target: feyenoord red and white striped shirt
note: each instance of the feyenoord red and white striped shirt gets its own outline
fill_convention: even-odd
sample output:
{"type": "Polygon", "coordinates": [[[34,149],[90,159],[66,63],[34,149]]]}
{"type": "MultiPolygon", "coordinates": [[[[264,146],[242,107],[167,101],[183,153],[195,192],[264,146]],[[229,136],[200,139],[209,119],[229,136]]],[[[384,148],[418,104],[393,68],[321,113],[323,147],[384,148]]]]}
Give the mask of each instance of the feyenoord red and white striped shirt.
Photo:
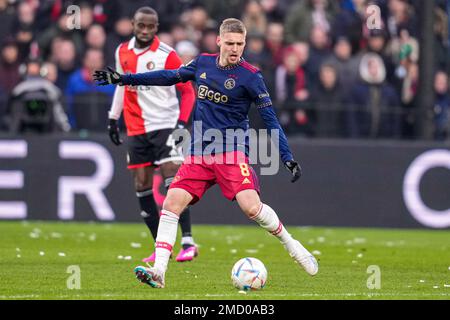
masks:
{"type": "MultiPolygon", "coordinates": [[[[117,86],[109,116],[113,119],[119,119],[123,110],[128,135],[132,136],[163,129],[175,128],[178,120],[188,122],[195,100],[195,92],[191,84],[187,83],[179,83],[174,86],[117,86]],[[181,102],[178,101],[176,90],[180,91],[181,97],[181,102]]],[[[120,44],[116,51],[116,69],[120,74],[129,73],[133,74],[165,69],[169,70],[178,69],[183,63],[173,48],[162,42],[155,36],[151,46],[144,50],[135,48],[135,40],[134,36],[130,41],[120,44]]]]}

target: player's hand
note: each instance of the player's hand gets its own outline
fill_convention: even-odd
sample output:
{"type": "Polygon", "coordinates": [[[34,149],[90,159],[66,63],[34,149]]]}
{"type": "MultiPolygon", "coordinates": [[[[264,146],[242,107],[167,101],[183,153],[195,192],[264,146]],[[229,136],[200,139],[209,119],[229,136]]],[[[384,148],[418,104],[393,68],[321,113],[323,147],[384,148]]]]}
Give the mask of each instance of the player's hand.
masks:
{"type": "Polygon", "coordinates": [[[117,120],[113,119],[109,119],[109,123],[108,128],[109,136],[112,142],[117,146],[123,143],[123,142],[120,138],[120,134],[117,120]]]}
{"type": "Polygon", "coordinates": [[[121,75],[116,71],[112,68],[108,66],[106,70],[96,70],[93,75],[93,79],[97,82],[97,85],[104,86],[104,85],[115,84],[121,85],[122,81],[121,75]]]}
{"type": "MultiPolygon", "coordinates": [[[[186,127],[187,125],[188,124],[181,120],[178,120],[177,124],[175,128],[175,130],[180,130],[187,131],[186,127]]],[[[184,138],[183,138],[186,134],[184,131],[182,135],[177,135],[177,137],[178,138],[174,139],[175,146],[178,146],[183,140],[184,142],[184,138]]]]}
{"type": "Polygon", "coordinates": [[[185,129],[187,125],[187,123],[183,122],[185,121],[179,120],[178,120],[176,129],[185,129]]]}
{"type": "Polygon", "coordinates": [[[296,182],[301,176],[302,174],[302,170],[300,166],[296,161],[292,160],[291,161],[287,161],[284,163],[286,168],[291,172],[293,176],[291,180],[292,183],[296,182]]]}

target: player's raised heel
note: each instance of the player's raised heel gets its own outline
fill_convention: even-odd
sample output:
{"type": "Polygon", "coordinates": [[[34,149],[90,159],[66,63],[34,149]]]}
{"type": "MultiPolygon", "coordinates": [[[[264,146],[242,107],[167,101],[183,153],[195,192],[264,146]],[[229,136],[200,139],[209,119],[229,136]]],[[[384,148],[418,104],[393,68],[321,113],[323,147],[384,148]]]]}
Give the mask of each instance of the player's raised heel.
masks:
{"type": "Polygon", "coordinates": [[[301,245],[299,241],[294,240],[294,242],[286,246],[286,248],[291,256],[309,275],[313,276],[317,274],[319,269],[317,261],[314,256],[310,253],[301,245]]]}
{"type": "Polygon", "coordinates": [[[156,270],[155,268],[149,268],[141,266],[137,266],[134,270],[137,279],[141,282],[149,285],[154,288],[164,288],[165,285],[164,280],[164,275],[159,274],[156,270]]]}

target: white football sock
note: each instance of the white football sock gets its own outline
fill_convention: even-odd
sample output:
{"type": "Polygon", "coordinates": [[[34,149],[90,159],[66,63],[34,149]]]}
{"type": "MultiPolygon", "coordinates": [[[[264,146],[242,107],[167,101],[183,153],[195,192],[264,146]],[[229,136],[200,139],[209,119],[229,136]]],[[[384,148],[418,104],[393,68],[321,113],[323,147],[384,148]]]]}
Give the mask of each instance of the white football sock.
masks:
{"type": "Polygon", "coordinates": [[[168,262],[170,258],[172,251],[173,246],[176,240],[178,224],[179,217],[175,214],[171,212],[166,210],[162,210],[159,223],[158,232],[155,247],[156,245],[155,254],[155,262],[154,266],[159,272],[164,273],[167,269],[168,262]]]}
{"type": "Polygon", "coordinates": [[[181,241],[181,245],[195,245],[195,241],[194,243],[193,237],[189,236],[187,237],[182,237],[181,241]]]}
{"type": "Polygon", "coordinates": [[[291,235],[289,234],[280,221],[277,215],[272,208],[265,204],[261,204],[259,212],[253,219],[255,221],[262,227],[270,233],[280,239],[281,243],[286,243],[292,239],[291,235]]]}
{"type": "Polygon", "coordinates": [[[303,255],[310,254],[299,242],[292,238],[292,237],[288,232],[280,221],[277,215],[272,208],[265,204],[262,204],[258,214],[252,219],[258,223],[258,224],[280,240],[288,252],[290,252],[296,249],[299,249],[301,254],[303,255]]]}

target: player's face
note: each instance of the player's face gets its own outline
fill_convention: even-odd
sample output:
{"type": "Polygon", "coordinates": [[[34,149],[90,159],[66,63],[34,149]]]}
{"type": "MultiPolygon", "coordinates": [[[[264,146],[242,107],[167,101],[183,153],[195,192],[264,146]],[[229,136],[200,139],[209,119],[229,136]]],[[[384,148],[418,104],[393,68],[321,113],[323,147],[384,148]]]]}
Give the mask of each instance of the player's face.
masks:
{"type": "Polygon", "coordinates": [[[220,65],[224,66],[228,65],[232,65],[238,63],[242,56],[245,46],[245,35],[240,33],[223,33],[217,37],[217,43],[220,48],[220,65]]]}
{"type": "Polygon", "coordinates": [[[133,29],[133,33],[140,48],[149,46],[158,30],[158,18],[156,15],[141,13],[137,13],[132,21],[133,29]]]}

